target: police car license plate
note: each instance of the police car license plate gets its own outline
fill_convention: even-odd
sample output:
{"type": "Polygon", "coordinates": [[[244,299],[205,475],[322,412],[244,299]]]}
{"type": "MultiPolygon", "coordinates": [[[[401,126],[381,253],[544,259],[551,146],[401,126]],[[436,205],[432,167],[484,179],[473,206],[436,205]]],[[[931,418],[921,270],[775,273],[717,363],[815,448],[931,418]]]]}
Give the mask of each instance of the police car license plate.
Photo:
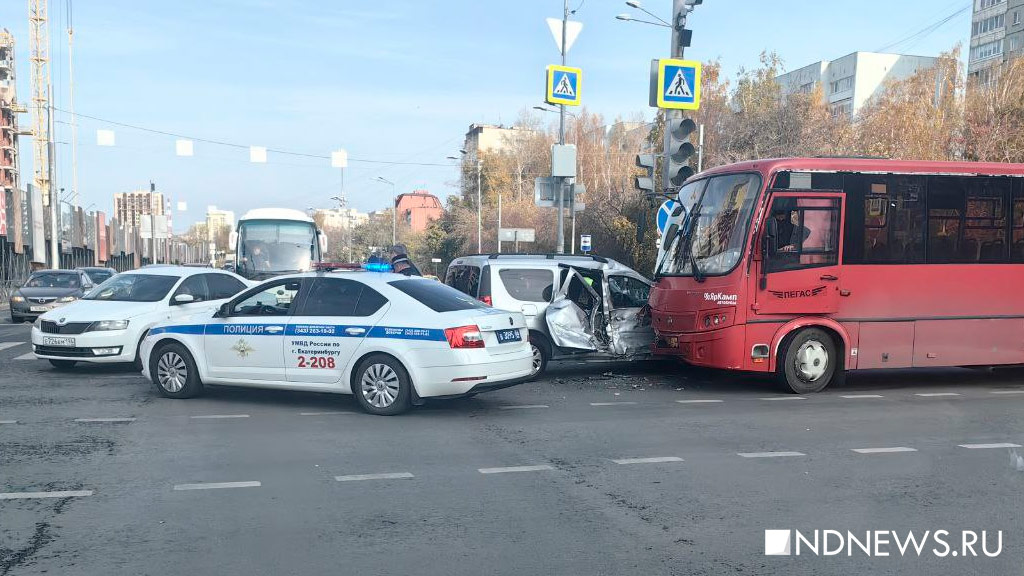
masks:
{"type": "Polygon", "coordinates": [[[43,337],[42,344],[46,346],[73,347],[75,347],[75,339],[70,337],[43,337]]]}
{"type": "Polygon", "coordinates": [[[513,342],[517,342],[521,341],[520,331],[517,329],[506,329],[496,331],[498,342],[499,344],[503,344],[513,342]]]}

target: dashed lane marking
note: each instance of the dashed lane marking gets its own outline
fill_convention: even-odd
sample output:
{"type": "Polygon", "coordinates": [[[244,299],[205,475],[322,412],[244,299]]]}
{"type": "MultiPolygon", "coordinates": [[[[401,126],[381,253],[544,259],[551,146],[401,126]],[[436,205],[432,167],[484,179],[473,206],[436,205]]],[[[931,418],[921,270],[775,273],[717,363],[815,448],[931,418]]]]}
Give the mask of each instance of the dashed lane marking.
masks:
{"type": "Polygon", "coordinates": [[[865,448],[851,449],[855,452],[861,454],[872,454],[891,453],[912,452],[916,452],[916,449],[908,447],[880,447],[878,448],[865,448]]]}
{"type": "Polygon", "coordinates": [[[1024,394],[1024,390],[999,390],[995,391],[990,391],[991,394],[1002,395],[1024,394]]]}
{"type": "Polygon", "coordinates": [[[842,398],[847,399],[869,399],[882,398],[885,396],[878,394],[855,394],[851,395],[841,395],[842,398]]]}
{"type": "Polygon", "coordinates": [[[301,412],[300,415],[303,416],[315,416],[338,415],[348,415],[355,414],[355,412],[347,411],[327,411],[323,412],[301,412]]]}
{"type": "Polygon", "coordinates": [[[508,410],[531,409],[545,409],[550,407],[547,405],[542,405],[539,404],[535,405],[513,405],[499,406],[499,410],[508,410]]]}
{"type": "Polygon", "coordinates": [[[399,479],[409,479],[414,478],[413,474],[406,472],[399,472],[395,473],[385,473],[335,476],[335,480],[340,482],[355,481],[380,480],[399,479]]]}
{"type": "Polygon", "coordinates": [[[80,490],[78,491],[62,491],[40,492],[28,492],[6,493],[0,493],[0,500],[27,499],[56,498],[84,497],[93,495],[93,491],[89,490],[80,490]]]}
{"type": "Polygon", "coordinates": [[[801,400],[806,400],[806,397],[798,396],[779,396],[777,397],[763,397],[758,399],[765,401],[778,401],[801,400]]]}
{"type": "Polygon", "coordinates": [[[524,466],[499,467],[491,468],[482,468],[477,470],[482,474],[493,474],[502,473],[525,472],[553,470],[554,468],[549,465],[528,465],[524,466]]]}
{"type": "Polygon", "coordinates": [[[667,457],[659,457],[637,458],[613,459],[614,463],[622,465],[637,464],[667,463],[670,462],[682,462],[683,458],[672,456],[667,457]]]}
{"type": "Polygon", "coordinates": [[[807,456],[804,453],[792,451],[776,451],[774,452],[741,453],[737,455],[746,458],[764,458],[787,457],[807,456]]]}
{"type": "Polygon", "coordinates": [[[84,423],[128,423],[136,421],[136,418],[132,417],[124,417],[122,418],[79,418],[74,420],[75,422],[84,423]]]}
{"type": "Polygon", "coordinates": [[[0,351],[6,350],[23,344],[27,344],[27,342],[0,342],[0,351]]]}
{"type": "Polygon", "coordinates": [[[16,424],[19,422],[16,420],[0,420],[0,425],[7,424],[16,424]]]}
{"type": "Polygon", "coordinates": [[[247,414],[222,414],[220,415],[194,415],[189,417],[192,419],[223,419],[246,418],[251,417],[247,414]]]}
{"type": "Polygon", "coordinates": [[[15,357],[14,360],[22,361],[27,360],[35,360],[36,356],[32,353],[31,352],[15,357]]]}
{"type": "Polygon", "coordinates": [[[228,489],[237,488],[260,487],[261,483],[258,481],[244,481],[242,482],[199,483],[187,484],[178,484],[173,487],[174,491],[200,490],[211,489],[228,489]]]}
{"type": "Polygon", "coordinates": [[[634,405],[638,402],[630,401],[618,401],[616,402],[591,402],[590,405],[596,407],[607,406],[630,405],[634,405]]]}
{"type": "Polygon", "coordinates": [[[692,400],[676,400],[677,403],[684,404],[694,404],[717,403],[723,403],[723,400],[719,399],[694,399],[692,400]]]}
{"type": "Polygon", "coordinates": [[[960,447],[970,449],[988,449],[1011,448],[1020,448],[1021,444],[1009,443],[982,443],[980,444],[961,444],[960,447]]]}
{"type": "Polygon", "coordinates": [[[960,396],[960,393],[946,392],[942,392],[938,393],[917,393],[914,395],[921,397],[943,397],[960,396]]]}

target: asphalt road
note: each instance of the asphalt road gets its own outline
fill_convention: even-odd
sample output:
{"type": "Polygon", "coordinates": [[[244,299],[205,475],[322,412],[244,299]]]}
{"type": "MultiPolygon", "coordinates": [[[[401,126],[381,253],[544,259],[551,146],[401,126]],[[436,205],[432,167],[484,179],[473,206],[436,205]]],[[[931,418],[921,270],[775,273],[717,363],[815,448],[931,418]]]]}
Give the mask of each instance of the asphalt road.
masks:
{"type": "Polygon", "coordinates": [[[434,402],[397,418],[362,415],[350,397],[219,388],[187,402],[162,399],[139,375],[122,368],[87,368],[64,374],[29,356],[28,326],[0,325],[0,574],[295,574],[536,575],[717,574],[1020,574],[1024,559],[1024,451],[1024,380],[1019,372],[990,373],[961,369],[853,374],[845,387],[804,398],[780,393],[765,379],[645,364],[558,367],[542,381],[458,401],[434,402]],[[987,531],[989,551],[1003,531],[999,557],[937,557],[929,552],[901,557],[890,544],[890,556],[764,556],[765,529],[864,531],[949,530],[956,551],[961,530],[987,531]]]}

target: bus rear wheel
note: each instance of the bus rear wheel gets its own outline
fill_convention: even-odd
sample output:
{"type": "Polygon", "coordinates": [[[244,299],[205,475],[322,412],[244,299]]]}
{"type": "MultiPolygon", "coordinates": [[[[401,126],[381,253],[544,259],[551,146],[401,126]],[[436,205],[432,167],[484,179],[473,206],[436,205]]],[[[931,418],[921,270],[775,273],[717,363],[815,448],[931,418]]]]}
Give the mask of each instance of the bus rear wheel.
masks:
{"type": "Polygon", "coordinates": [[[797,394],[804,394],[820,392],[830,384],[842,370],[838,365],[840,359],[837,353],[837,347],[832,337],[826,332],[818,328],[807,328],[787,337],[780,348],[780,356],[777,365],[776,375],[779,382],[785,389],[797,394]]]}

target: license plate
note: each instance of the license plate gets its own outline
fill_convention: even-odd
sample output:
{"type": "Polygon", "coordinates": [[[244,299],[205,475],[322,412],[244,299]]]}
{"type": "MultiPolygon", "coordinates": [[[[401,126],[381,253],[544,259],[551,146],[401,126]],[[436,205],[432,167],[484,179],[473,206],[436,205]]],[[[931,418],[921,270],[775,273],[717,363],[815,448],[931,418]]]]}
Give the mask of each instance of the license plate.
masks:
{"type": "Polygon", "coordinates": [[[45,346],[74,347],[75,347],[75,339],[70,337],[42,337],[42,344],[45,346]]]}
{"type": "Polygon", "coordinates": [[[505,329],[496,331],[497,338],[499,344],[522,341],[519,329],[505,329]]]}
{"type": "Polygon", "coordinates": [[[45,312],[50,310],[51,308],[48,306],[31,306],[30,309],[31,312],[45,312]]]}

